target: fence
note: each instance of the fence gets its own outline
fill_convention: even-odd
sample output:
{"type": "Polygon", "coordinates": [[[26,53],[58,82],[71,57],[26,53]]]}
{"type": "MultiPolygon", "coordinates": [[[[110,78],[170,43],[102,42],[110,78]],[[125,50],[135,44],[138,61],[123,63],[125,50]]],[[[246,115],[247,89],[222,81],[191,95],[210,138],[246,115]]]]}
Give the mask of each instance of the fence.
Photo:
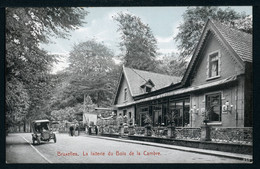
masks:
{"type": "Polygon", "coordinates": [[[195,140],[200,140],[201,134],[201,128],[195,128],[181,127],[177,127],[179,128],[175,128],[175,139],[180,139],[195,140]]]}
{"type": "Polygon", "coordinates": [[[103,127],[103,133],[106,134],[118,134],[119,132],[119,127],[117,126],[107,126],[103,127]]]}
{"type": "MultiPolygon", "coordinates": [[[[225,127],[210,127],[210,138],[212,142],[225,143],[230,143],[243,144],[252,145],[253,141],[253,131],[252,127],[231,128],[225,127]]],[[[172,130],[174,136],[173,138],[177,140],[200,140],[201,138],[201,128],[179,127],[177,127],[172,130]]],[[[130,128],[125,126],[122,134],[126,136],[129,135],[143,136],[147,136],[147,131],[145,127],[134,127],[130,128]]],[[[168,136],[168,132],[169,128],[165,127],[151,127],[150,135],[151,137],[164,138],[169,138],[168,136]]],[[[103,128],[103,133],[106,134],[119,134],[120,130],[119,126],[107,126],[103,128]]]]}
{"type": "Polygon", "coordinates": [[[152,136],[164,138],[167,138],[167,134],[168,130],[167,127],[153,127],[152,130],[152,136]]]}
{"type": "Polygon", "coordinates": [[[246,144],[252,144],[253,138],[253,132],[251,127],[235,128],[228,128],[220,127],[216,128],[212,127],[210,133],[212,141],[215,142],[233,143],[246,144]]]}

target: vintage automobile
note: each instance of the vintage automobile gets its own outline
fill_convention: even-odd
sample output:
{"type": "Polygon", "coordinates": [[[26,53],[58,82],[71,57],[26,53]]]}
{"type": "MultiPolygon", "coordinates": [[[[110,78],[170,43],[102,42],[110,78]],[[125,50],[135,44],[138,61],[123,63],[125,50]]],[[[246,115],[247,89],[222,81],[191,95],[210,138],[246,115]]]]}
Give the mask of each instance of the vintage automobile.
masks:
{"type": "Polygon", "coordinates": [[[40,145],[41,141],[50,141],[52,138],[56,144],[56,140],[57,141],[55,133],[54,134],[51,128],[51,122],[48,120],[36,120],[32,122],[32,129],[33,133],[32,134],[32,140],[34,145],[36,141],[38,145],[39,143],[40,145]]]}

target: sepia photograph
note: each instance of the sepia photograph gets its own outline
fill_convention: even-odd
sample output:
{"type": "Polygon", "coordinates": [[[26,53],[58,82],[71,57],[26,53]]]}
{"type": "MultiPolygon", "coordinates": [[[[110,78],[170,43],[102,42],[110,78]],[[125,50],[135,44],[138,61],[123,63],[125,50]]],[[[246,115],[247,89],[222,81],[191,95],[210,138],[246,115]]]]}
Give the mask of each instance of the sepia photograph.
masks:
{"type": "Polygon", "coordinates": [[[249,164],[253,164],[253,47],[253,10],[252,6],[134,6],[127,7],[5,7],[5,160],[6,164],[156,164],[249,164]]]}

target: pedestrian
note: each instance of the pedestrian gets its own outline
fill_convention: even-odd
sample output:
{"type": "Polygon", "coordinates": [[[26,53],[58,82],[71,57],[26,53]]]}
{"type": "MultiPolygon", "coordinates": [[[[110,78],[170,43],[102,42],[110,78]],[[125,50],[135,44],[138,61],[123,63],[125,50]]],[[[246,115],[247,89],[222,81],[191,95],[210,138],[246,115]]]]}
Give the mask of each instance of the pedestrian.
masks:
{"type": "Polygon", "coordinates": [[[70,128],[70,135],[73,136],[74,131],[74,127],[72,126],[70,126],[69,130],[70,128]]]}
{"type": "Polygon", "coordinates": [[[95,130],[97,136],[98,133],[98,129],[97,125],[95,125],[95,130]]]}
{"type": "Polygon", "coordinates": [[[78,125],[76,125],[75,130],[75,136],[78,136],[78,129],[79,131],[78,125]]]}
{"type": "Polygon", "coordinates": [[[78,135],[79,137],[80,128],[79,124],[78,127],[78,135]]]}
{"type": "Polygon", "coordinates": [[[89,131],[89,135],[91,135],[91,126],[89,126],[88,133],[89,131]]]}

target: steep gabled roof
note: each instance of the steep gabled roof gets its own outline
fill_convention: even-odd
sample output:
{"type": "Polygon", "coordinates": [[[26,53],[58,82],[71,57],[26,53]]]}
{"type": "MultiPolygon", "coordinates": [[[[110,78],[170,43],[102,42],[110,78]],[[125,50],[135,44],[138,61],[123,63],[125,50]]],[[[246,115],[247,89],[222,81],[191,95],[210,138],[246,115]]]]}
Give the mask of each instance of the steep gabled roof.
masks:
{"type": "Polygon", "coordinates": [[[219,22],[214,20],[210,20],[218,30],[220,33],[233,49],[239,56],[243,61],[253,62],[252,61],[252,35],[244,32],[237,29],[231,28],[229,26],[222,24],[219,22]]]}
{"type": "Polygon", "coordinates": [[[145,84],[152,84],[152,91],[158,90],[171,85],[173,84],[180,83],[181,79],[181,77],[178,77],[172,76],[146,71],[129,68],[123,66],[123,69],[120,76],[120,80],[119,80],[114,102],[115,105],[119,94],[119,90],[123,79],[124,77],[126,81],[130,91],[131,96],[133,97],[144,94],[144,92],[141,86],[143,86],[145,84]]]}
{"type": "Polygon", "coordinates": [[[127,80],[130,90],[131,93],[133,97],[138,95],[143,94],[143,92],[141,88],[142,85],[150,81],[154,84],[154,87],[152,89],[152,91],[154,91],[176,83],[180,82],[181,78],[179,77],[172,76],[156,73],[151,72],[147,71],[139,70],[131,68],[124,67],[123,70],[127,80]]]}
{"type": "Polygon", "coordinates": [[[205,25],[201,36],[196,48],[195,49],[190,62],[182,80],[182,84],[184,85],[192,72],[198,59],[197,59],[200,52],[204,45],[209,33],[213,33],[223,44],[221,44],[225,46],[228,48],[229,52],[233,54],[238,62],[239,62],[241,67],[244,67],[244,62],[252,62],[252,35],[241,31],[230,27],[219,22],[209,19],[208,20],[205,25]]]}

